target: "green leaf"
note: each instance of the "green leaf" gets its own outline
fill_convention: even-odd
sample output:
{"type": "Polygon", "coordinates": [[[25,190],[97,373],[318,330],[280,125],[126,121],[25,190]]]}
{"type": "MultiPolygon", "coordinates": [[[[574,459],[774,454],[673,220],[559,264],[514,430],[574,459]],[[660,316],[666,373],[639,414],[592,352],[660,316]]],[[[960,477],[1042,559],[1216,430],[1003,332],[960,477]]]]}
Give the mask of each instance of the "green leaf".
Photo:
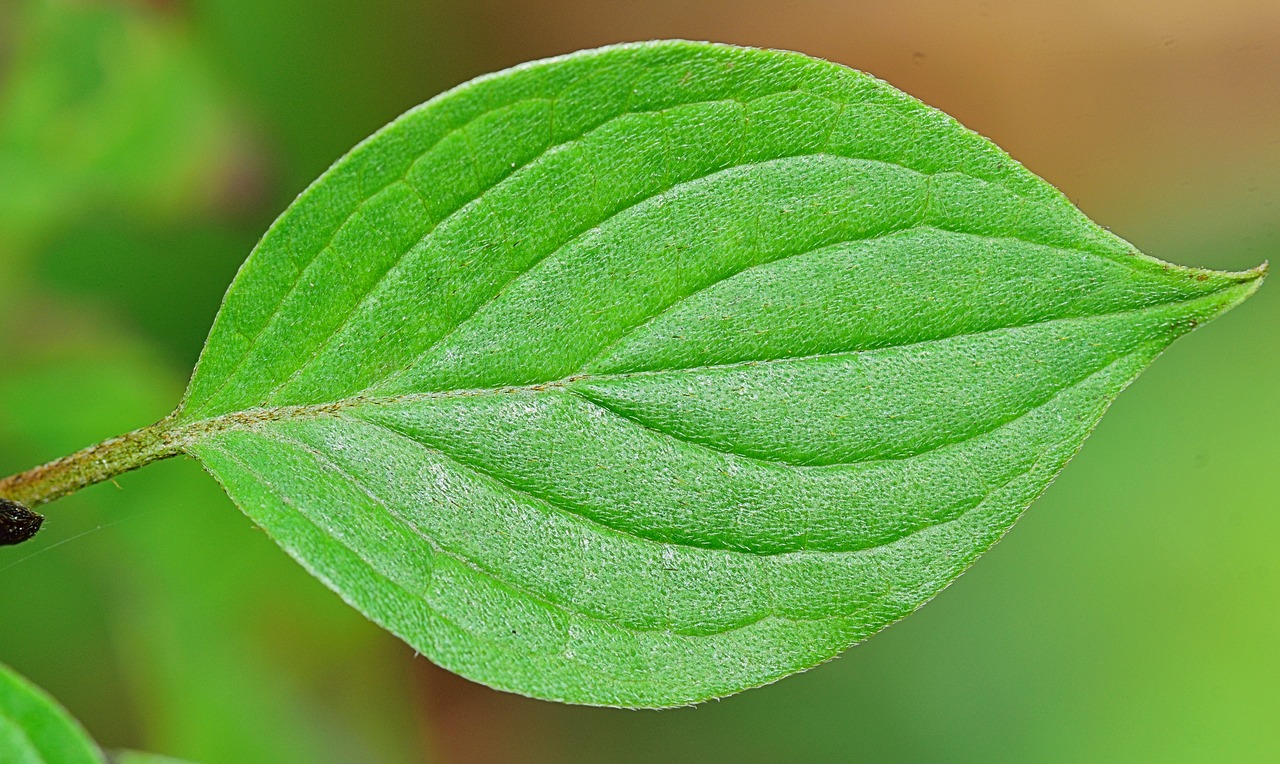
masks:
{"type": "MultiPolygon", "coordinates": [[[[0,762],[7,764],[105,764],[106,760],[102,752],[76,720],[52,698],[4,665],[0,663],[0,762]]],[[[114,764],[186,764],[179,760],[147,753],[128,751],[112,755],[114,764]]]]}
{"type": "Polygon", "coordinates": [[[273,224],[230,288],[182,407],[165,423],[52,468],[72,489],[91,469],[125,469],[181,450],[196,456],[278,543],[355,607],[443,666],[495,687],[563,701],[624,706],[670,706],[725,695],[816,665],[923,605],[1001,536],[1077,450],[1110,401],[1172,340],[1238,303],[1259,286],[1264,269],[1235,274],[1180,268],[1148,258],[1086,218],[1059,193],[957,122],[864,74],[800,55],[678,41],[618,46],[524,66],[467,84],[405,114],[336,163],[273,224]]]}
{"type": "MultiPolygon", "coordinates": [[[[107,764],[101,750],[76,720],[52,698],[4,665],[0,663],[0,762],[7,764],[107,764]]],[[[125,751],[111,756],[114,764],[187,764],[176,759],[141,752],[125,751]]]]}
{"type": "Polygon", "coordinates": [[[104,764],[103,755],[84,730],[56,701],[0,663],[0,760],[8,764],[104,764]]]}

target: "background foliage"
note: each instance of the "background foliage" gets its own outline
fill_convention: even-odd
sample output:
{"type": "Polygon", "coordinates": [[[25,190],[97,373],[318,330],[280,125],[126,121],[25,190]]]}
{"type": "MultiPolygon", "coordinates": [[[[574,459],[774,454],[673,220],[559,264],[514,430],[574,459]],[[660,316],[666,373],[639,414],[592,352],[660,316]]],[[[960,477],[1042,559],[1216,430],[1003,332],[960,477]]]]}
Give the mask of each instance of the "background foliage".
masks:
{"type": "MultiPolygon", "coordinates": [[[[1120,399],[1081,454],[1009,537],[926,610],[809,674],[704,707],[655,714],[561,707],[493,693],[438,671],[355,614],[285,557],[189,462],[168,462],[55,504],[39,541],[0,553],[0,658],[58,697],[106,746],[145,748],[205,762],[794,760],[1264,761],[1280,747],[1279,569],[1273,549],[1280,534],[1280,299],[1265,287],[1254,300],[1177,344],[1120,399]]],[[[1244,269],[1280,250],[1280,7],[1266,0],[1079,2],[715,2],[547,0],[304,2],[297,0],[0,0],[0,472],[8,473],[162,416],[173,405],[230,276],[276,212],[343,150],[403,110],[466,78],[523,60],[624,39],[677,36],[798,49],[875,73],[981,131],[1068,193],[1089,214],[1161,259],[1216,268],[1244,269]]]]}

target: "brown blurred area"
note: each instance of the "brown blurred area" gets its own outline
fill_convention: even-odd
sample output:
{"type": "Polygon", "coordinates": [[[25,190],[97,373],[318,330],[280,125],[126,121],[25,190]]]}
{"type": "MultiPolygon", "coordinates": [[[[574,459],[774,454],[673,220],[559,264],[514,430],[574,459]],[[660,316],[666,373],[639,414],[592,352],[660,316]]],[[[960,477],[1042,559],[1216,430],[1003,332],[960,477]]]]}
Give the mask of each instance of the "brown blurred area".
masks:
{"type": "MultiPolygon", "coordinates": [[[[461,13],[478,45],[476,74],[530,60],[622,41],[680,38],[795,50],[868,72],[950,114],[993,141],[1072,198],[1086,213],[1160,257],[1160,240],[1176,242],[1178,210],[1228,205],[1216,214],[1222,237],[1242,223],[1251,229],[1280,218],[1280,74],[1280,3],[1275,0],[1071,0],[916,0],[897,2],[854,0],[718,0],[698,2],[675,0],[491,0],[465,4],[461,13]]],[[[577,744],[554,736],[574,727],[556,725],[557,709],[474,685],[420,661],[429,692],[426,714],[440,761],[469,764],[555,760],[577,744]]],[[[1253,262],[1218,262],[1207,252],[1205,264],[1243,269],[1253,262]]]]}
{"type": "Polygon", "coordinates": [[[490,68],[620,41],[676,37],[796,50],[864,70],[949,113],[974,130],[988,136],[1037,173],[1059,186],[1088,213],[1124,208],[1133,195],[1193,193],[1214,197],[1206,176],[1234,186],[1280,167],[1280,3],[1273,0],[1152,0],[1047,2],[1043,0],[911,0],[903,2],[852,0],[735,1],[625,0],[494,0],[466,5],[490,68]],[[1269,166],[1256,165],[1258,144],[1274,146],[1269,166]]]}

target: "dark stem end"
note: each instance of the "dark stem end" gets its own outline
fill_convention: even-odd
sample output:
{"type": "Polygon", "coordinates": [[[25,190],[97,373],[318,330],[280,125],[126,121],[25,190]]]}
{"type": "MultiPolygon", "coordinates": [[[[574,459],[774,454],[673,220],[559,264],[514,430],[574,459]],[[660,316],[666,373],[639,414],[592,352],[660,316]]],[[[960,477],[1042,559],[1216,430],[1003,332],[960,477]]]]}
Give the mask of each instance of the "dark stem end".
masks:
{"type": "Polygon", "coordinates": [[[0,498],[0,546],[16,545],[29,540],[38,532],[42,525],[44,517],[32,511],[22,504],[8,499],[0,498]]]}

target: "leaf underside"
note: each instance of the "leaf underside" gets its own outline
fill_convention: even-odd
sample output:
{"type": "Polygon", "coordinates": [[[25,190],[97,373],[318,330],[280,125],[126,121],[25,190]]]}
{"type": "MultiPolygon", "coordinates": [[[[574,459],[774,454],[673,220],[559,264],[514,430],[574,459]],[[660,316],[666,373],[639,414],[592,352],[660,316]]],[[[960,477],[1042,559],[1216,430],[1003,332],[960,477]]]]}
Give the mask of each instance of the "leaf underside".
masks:
{"type": "Polygon", "coordinates": [[[723,696],[815,665],[921,606],[999,538],[1072,456],[1113,397],[1176,337],[1229,308],[1256,288],[1261,273],[1228,274],[1164,265],[1090,222],[1058,192],[957,122],[864,74],[797,54],[681,42],[616,46],[516,68],[460,87],[402,116],[339,161],[276,221],[233,282],[183,404],[170,423],[244,511],[299,561],[361,611],[443,666],[493,687],[575,703],[661,707],[723,696]]]}

